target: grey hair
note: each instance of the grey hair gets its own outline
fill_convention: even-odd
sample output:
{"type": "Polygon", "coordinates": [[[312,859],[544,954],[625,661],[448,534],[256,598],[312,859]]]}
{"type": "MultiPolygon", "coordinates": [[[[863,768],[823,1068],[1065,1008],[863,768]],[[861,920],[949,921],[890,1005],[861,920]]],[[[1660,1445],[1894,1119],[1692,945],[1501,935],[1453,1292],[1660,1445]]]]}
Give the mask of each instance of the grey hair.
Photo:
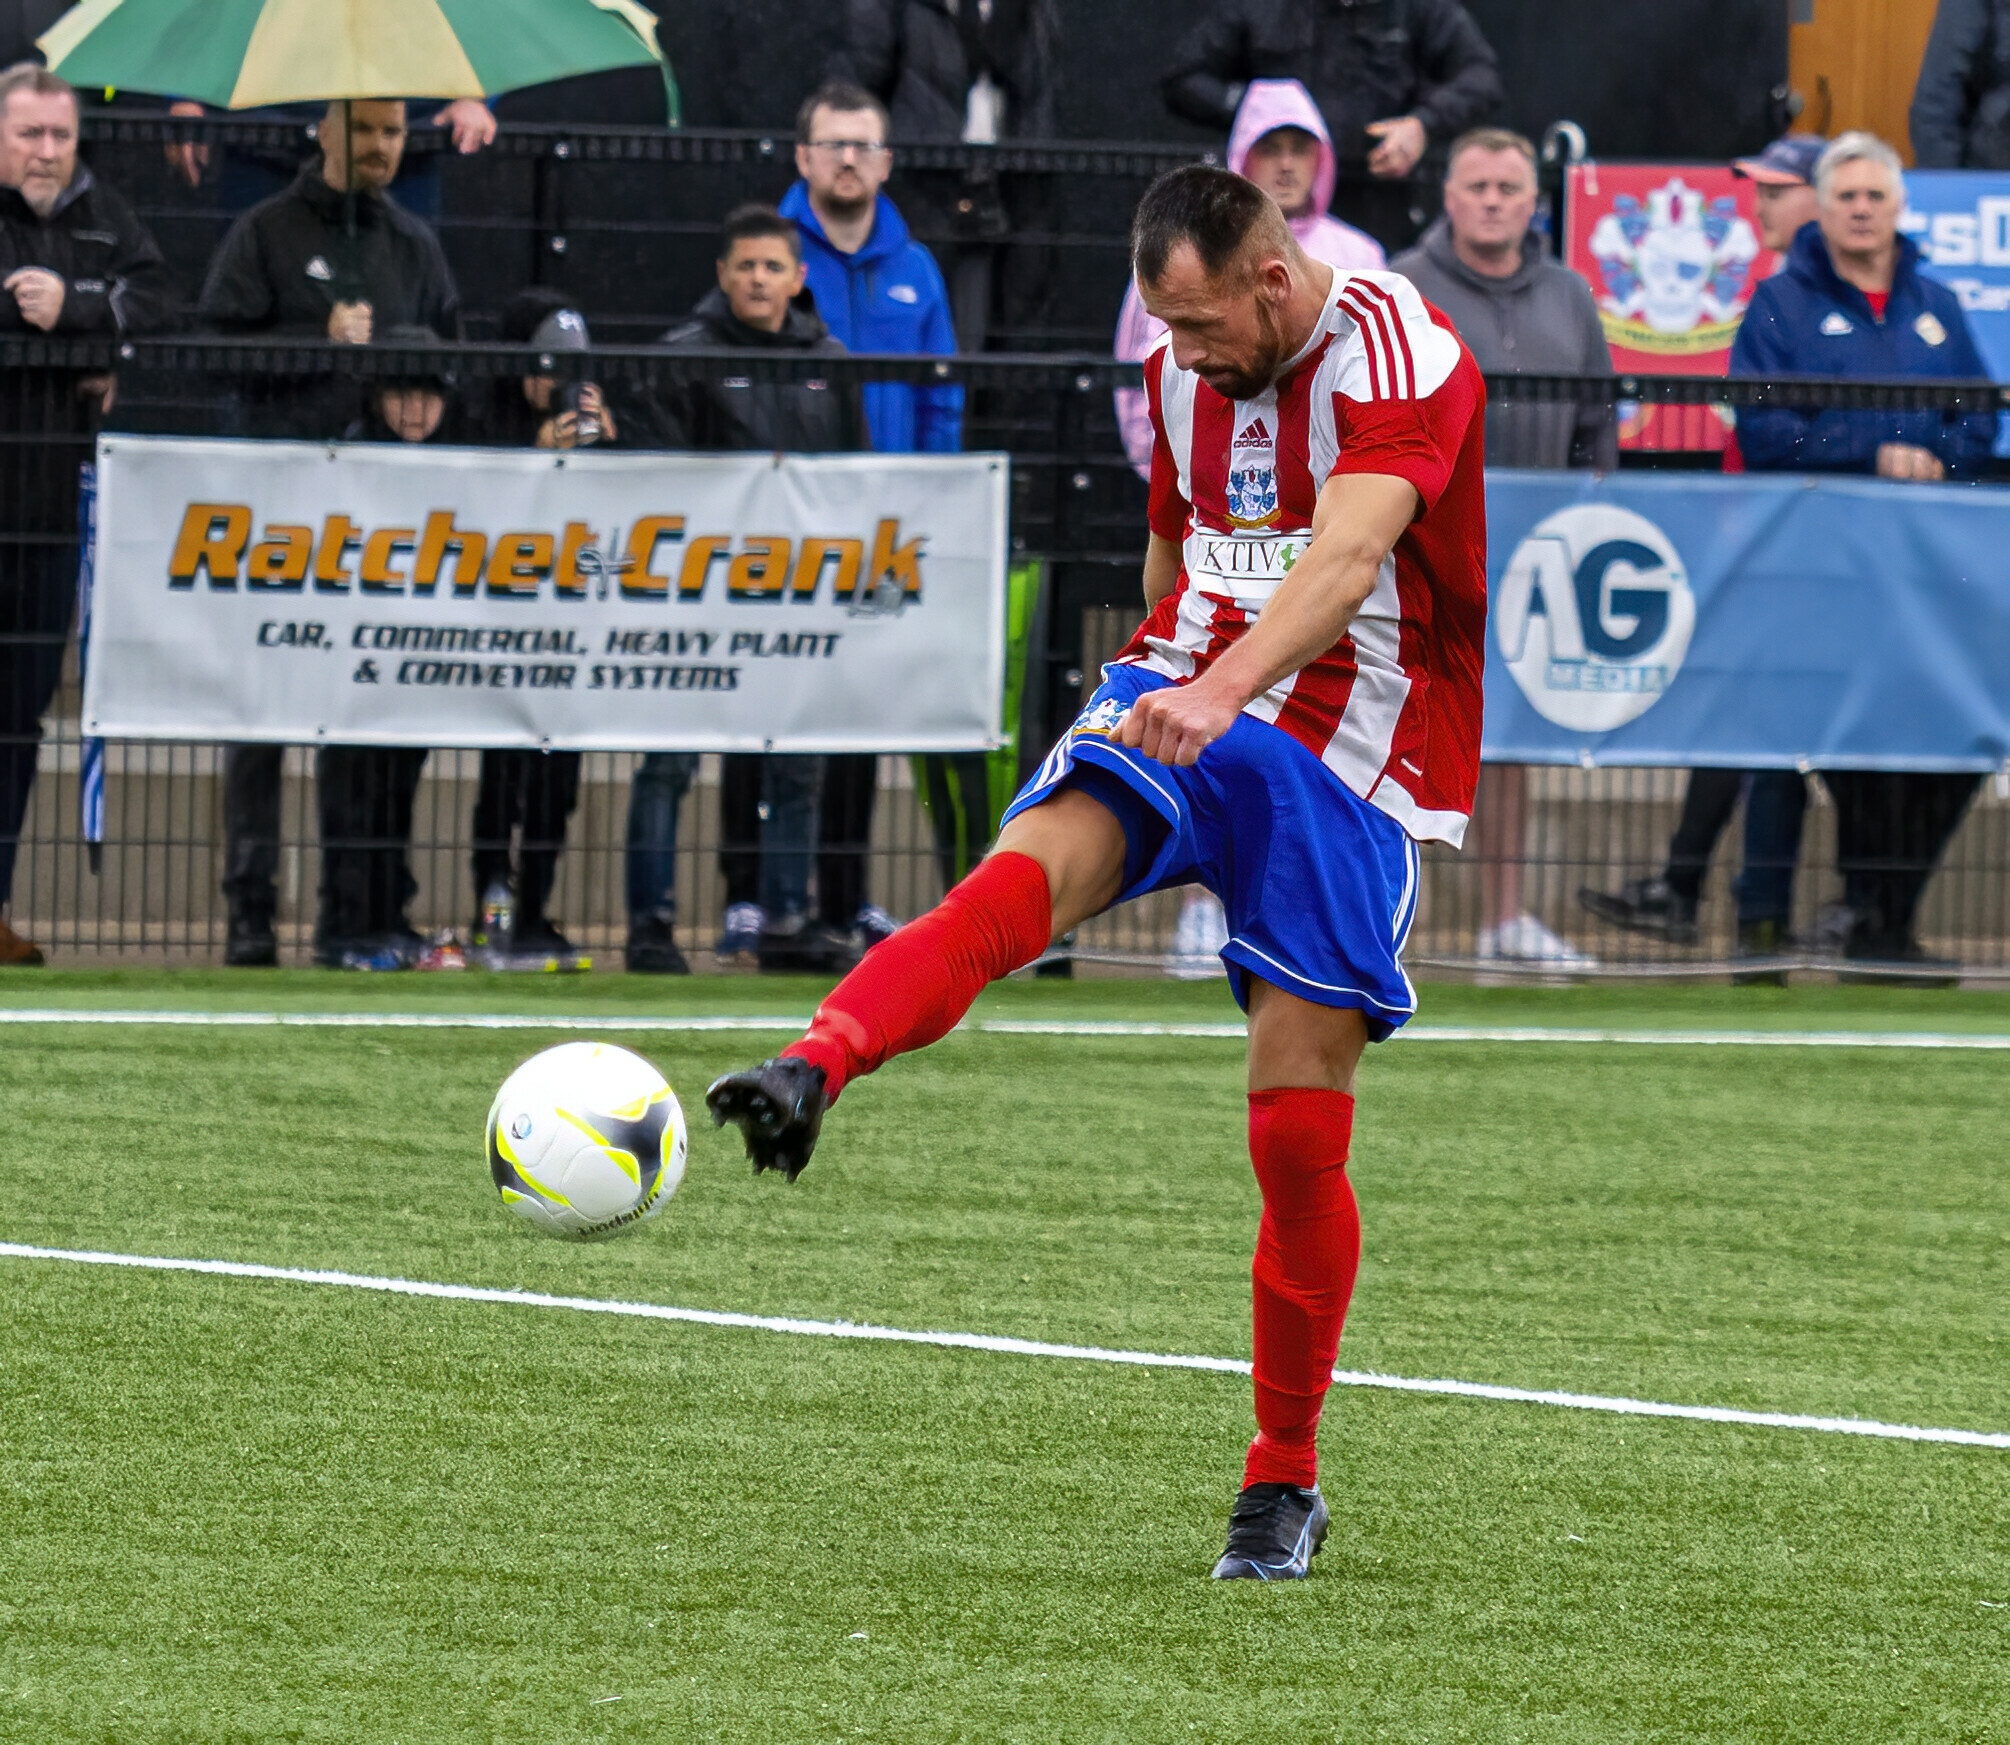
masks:
{"type": "Polygon", "coordinates": [[[1833,174],[1848,163],[1868,160],[1881,164],[1887,169],[1894,198],[1899,205],[1905,204],[1905,188],[1902,160],[1895,149],[1879,137],[1866,131],[1855,130],[1842,133],[1829,143],[1817,160],[1812,179],[1819,199],[1826,203],[1833,174]]]}

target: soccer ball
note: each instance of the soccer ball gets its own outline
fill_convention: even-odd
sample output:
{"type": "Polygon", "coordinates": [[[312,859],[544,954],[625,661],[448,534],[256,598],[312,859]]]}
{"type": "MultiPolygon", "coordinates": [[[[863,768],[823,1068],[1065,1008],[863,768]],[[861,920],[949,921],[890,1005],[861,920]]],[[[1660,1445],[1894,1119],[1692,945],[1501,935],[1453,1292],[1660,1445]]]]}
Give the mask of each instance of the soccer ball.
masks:
{"type": "Polygon", "coordinates": [[[572,1042],[548,1049],[521,1064],[500,1087],[486,1121],[489,1169],[504,1204],[542,1234],[577,1240],[604,1240],[658,1215],[677,1189],[685,1167],[689,1137],[680,1104],[666,1080],[646,1060],[627,1050],[602,1043],[572,1042]]]}

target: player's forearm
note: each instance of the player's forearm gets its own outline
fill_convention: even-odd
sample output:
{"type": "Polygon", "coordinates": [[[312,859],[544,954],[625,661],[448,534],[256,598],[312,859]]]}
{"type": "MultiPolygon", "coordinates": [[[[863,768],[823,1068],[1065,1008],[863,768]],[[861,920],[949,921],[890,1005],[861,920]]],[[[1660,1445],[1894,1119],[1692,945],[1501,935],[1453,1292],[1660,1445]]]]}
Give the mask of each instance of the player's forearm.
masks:
{"type": "Polygon", "coordinates": [[[1385,551],[1370,543],[1342,542],[1330,535],[1312,542],[1266,603],[1256,621],[1196,683],[1231,701],[1238,710],[1327,651],[1344,636],[1374,588],[1385,551]]]}

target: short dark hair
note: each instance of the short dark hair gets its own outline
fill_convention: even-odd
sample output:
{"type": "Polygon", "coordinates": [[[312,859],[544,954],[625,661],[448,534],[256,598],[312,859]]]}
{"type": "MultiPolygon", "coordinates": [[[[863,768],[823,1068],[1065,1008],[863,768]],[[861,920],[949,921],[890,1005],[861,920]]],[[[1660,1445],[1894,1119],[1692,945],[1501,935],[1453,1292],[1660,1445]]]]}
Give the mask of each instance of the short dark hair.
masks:
{"type": "Polygon", "coordinates": [[[879,117],[883,141],[890,138],[890,115],[884,103],[862,85],[846,80],[830,80],[819,86],[804,100],[797,113],[796,132],[798,144],[810,144],[814,112],[821,107],[845,113],[872,111],[879,117]]]}
{"type": "Polygon", "coordinates": [[[786,242],[794,259],[800,262],[803,257],[800,234],[796,225],[773,206],[750,201],[733,209],[722,223],[718,259],[724,261],[731,255],[734,245],[740,240],[759,237],[779,237],[786,242]]]}
{"type": "Polygon", "coordinates": [[[1139,204],[1132,226],[1131,243],[1134,273],[1141,283],[1154,283],[1162,277],[1171,256],[1182,242],[1191,244],[1210,277],[1219,275],[1242,255],[1259,230],[1282,224],[1275,202],[1254,184],[1222,168],[1195,164],[1171,170],[1154,181],[1139,204]]]}

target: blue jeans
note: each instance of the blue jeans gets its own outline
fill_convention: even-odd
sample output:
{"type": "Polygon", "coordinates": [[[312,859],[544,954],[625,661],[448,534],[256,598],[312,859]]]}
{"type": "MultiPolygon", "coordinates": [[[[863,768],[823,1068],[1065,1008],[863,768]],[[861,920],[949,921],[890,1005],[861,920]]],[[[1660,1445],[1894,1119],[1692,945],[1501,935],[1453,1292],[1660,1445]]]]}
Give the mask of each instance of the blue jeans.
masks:
{"type": "Polygon", "coordinates": [[[1745,794],[1744,865],[1733,886],[1739,923],[1746,924],[1776,919],[1784,927],[1791,913],[1792,883],[1799,851],[1806,800],[1806,779],[1796,770],[1761,770],[1749,775],[1745,794]]]}
{"type": "Polygon", "coordinates": [[[645,755],[633,778],[626,828],[625,876],[627,909],[631,926],[653,914],[667,920],[676,912],[676,843],[681,804],[698,766],[698,754],[685,752],[653,752],[645,755]]]}
{"type": "Polygon", "coordinates": [[[808,914],[824,758],[811,754],[732,754],[726,755],[722,774],[720,862],[727,906],[756,902],[773,917],[808,914]]]}

